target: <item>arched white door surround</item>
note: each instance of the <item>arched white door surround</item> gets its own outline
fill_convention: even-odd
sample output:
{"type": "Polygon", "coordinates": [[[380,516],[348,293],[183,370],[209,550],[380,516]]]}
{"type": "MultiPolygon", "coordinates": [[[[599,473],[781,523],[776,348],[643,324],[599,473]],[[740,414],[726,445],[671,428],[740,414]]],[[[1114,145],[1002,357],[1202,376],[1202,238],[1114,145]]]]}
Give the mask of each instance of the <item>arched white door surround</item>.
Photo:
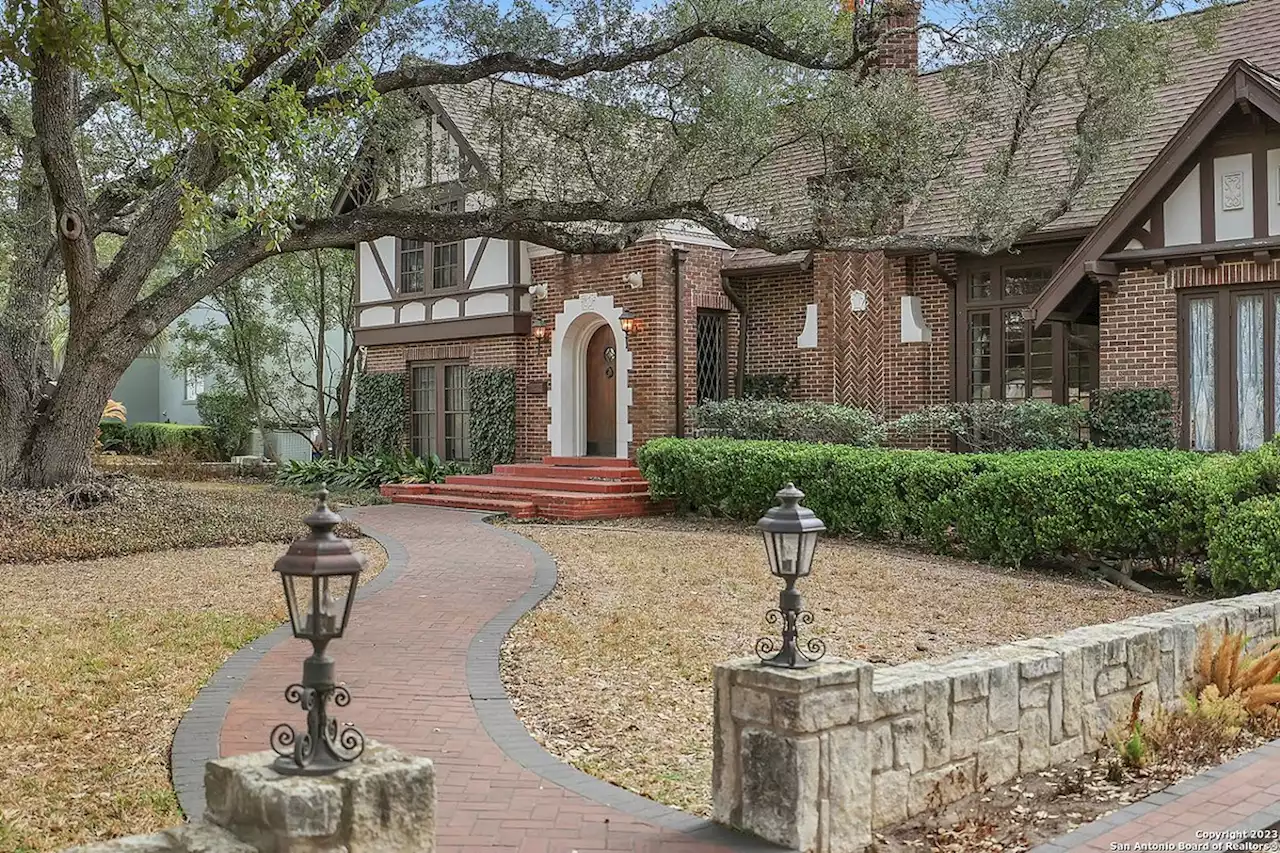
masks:
{"type": "Polygon", "coordinates": [[[548,360],[550,422],[548,434],[552,456],[583,456],[586,452],[586,350],[592,335],[600,326],[607,325],[612,329],[616,348],[616,458],[628,458],[632,435],[629,413],[632,397],[628,377],[633,364],[626,333],[622,329],[619,319],[623,309],[614,305],[612,296],[586,293],[565,302],[562,311],[555,316],[551,350],[548,360]]]}

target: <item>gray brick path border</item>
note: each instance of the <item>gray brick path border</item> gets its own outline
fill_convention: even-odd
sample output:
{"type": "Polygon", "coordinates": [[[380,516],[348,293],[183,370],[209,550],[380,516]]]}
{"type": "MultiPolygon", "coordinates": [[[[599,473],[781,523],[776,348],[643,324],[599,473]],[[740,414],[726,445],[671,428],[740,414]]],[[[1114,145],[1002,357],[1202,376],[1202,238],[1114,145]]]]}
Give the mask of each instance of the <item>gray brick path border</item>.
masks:
{"type": "MultiPolygon", "coordinates": [[[[231,655],[201,689],[177,727],[170,751],[171,780],[182,812],[190,822],[201,819],[205,802],[204,769],[206,763],[219,757],[220,732],[231,700],[245,679],[272,648],[293,635],[287,623],[246,645],[231,655]]],[[[358,590],[357,601],[387,588],[399,578],[407,563],[407,552],[395,539],[363,523],[362,532],[379,543],[388,555],[388,563],[379,575],[358,590]]],[[[357,520],[358,511],[341,514],[349,520],[357,520]]]]}
{"type": "MultiPolygon", "coordinates": [[[[533,558],[535,574],[530,588],[478,631],[469,646],[465,673],[473,706],[489,737],[509,758],[549,782],[605,806],[657,826],[687,835],[691,841],[714,843],[739,853],[779,853],[783,848],[645,798],[584,773],[545,751],[519,722],[500,678],[499,657],[502,641],[517,621],[553,591],[558,577],[555,562],[540,546],[515,532],[486,523],[492,514],[469,513],[486,534],[504,537],[522,546],[533,558]]],[[[229,704],[245,679],[272,648],[293,635],[284,624],[234,653],[201,689],[176,730],[171,750],[171,778],[182,810],[188,820],[199,820],[204,809],[204,763],[218,757],[219,737],[229,704]]],[[[359,590],[358,600],[385,590],[399,578],[407,564],[407,552],[395,538],[361,522],[363,533],[381,544],[388,554],[388,564],[378,576],[359,590]]],[[[358,519],[359,512],[343,516],[358,519]]]]}
{"type": "MultiPolygon", "coordinates": [[[[1065,853],[1158,808],[1174,804],[1182,798],[1206,787],[1265,758],[1274,758],[1280,754],[1280,741],[1273,741],[1224,763],[1182,780],[1137,802],[1092,821],[1032,849],[1029,853],[1065,853]]],[[[1213,831],[1231,834],[1232,843],[1239,844],[1249,841],[1251,833],[1280,829],[1280,804],[1261,809],[1239,823],[1213,831]]],[[[1231,853],[1231,847],[1222,847],[1222,853],[1231,853]]]]}

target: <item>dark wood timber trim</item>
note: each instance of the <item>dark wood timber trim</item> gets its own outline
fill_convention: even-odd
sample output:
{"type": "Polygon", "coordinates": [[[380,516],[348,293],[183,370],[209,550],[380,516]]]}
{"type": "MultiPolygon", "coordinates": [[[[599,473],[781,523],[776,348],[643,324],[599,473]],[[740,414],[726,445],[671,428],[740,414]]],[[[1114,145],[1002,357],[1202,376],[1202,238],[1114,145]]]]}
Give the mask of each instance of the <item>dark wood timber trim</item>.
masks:
{"type": "Polygon", "coordinates": [[[526,313],[519,313],[423,322],[357,329],[354,334],[356,346],[419,343],[458,339],[518,335],[528,335],[531,331],[531,316],[526,313]]]}
{"type": "Polygon", "coordinates": [[[928,256],[928,265],[930,270],[939,278],[953,289],[957,287],[959,279],[957,275],[943,266],[938,252],[931,252],[928,256]]]}
{"type": "MultiPolygon", "coordinates": [[[[1137,179],[1130,185],[1092,232],[1081,244],[1032,304],[1034,320],[1038,325],[1051,313],[1085,275],[1084,262],[1098,258],[1121,238],[1136,216],[1141,215],[1161,193],[1183,164],[1195,154],[1221,120],[1234,108],[1238,97],[1246,97],[1255,108],[1280,123],[1280,92],[1247,62],[1235,60],[1222,79],[1137,179]]],[[[1204,206],[1205,170],[1202,165],[1202,211],[1204,206]]],[[[1212,164],[1210,160],[1208,172],[1210,190],[1212,190],[1212,164]]],[[[1212,241],[1211,233],[1201,235],[1202,241],[1212,241]]]]}
{"type": "Polygon", "coordinates": [[[722,274],[721,279],[722,290],[733,306],[738,315],[738,331],[736,367],[734,381],[734,396],[740,399],[743,395],[748,340],[747,333],[748,314],[746,306],[741,297],[731,285],[729,276],[722,274]]]}
{"type": "Polygon", "coordinates": [[[1098,284],[1100,288],[1112,292],[1116,289],[1119,272],[1117,265],[1113,262],[1101,260],[1085,261],[1085,268],[1086,276],[1098,284]]]}
{"type": "Polygon", "coordinates": [[[1216,255],[1211,254],[1200,255],[1200,265],[1207,270],[1212,270],[1218,268],[1218,260],[1216,255]]]}
{"type": "Polygon", "coordinates": [[[520,283],[522,274],[521,253],[521,241],[518,239],[508,239],[506,242],[508,257],[508,273],[509,281],[513,283],[520,283]]]}
{"type": "Polygon", "coordinates": [[[1200,243],[1207,244],[1216,242],[1216,222],[1217,200],[1215,178],[1214,158],[1206,154],[1201,158],[1199,175],[1200,191],[1200,203],[1201,225],[1200,243]]]}
{"type": "Polygon", "coordinates": [[[1253,202],[1253,238],[1262,238],[1269,235],[1269,206],[1268,202],[1269,176],[1267,170],[1267,154],[1270,143],[1274,141],[1263,135],[1259,135],[1255,140],[1252,152],[1253,202]]]}
{"type": "MultiPolygon", "coordinates": [[[[1149,242],[1146,248],[1159,248],[1164,246],[1165,240],[1164,206],[1167,195],[1154,202],[1150,210],[1150,221],[1149,242]]],[[[1177,188],[1181,181],[1170,189],[1170,193],[1177,188]]]]}
{"type": "MultiPolygon", "coordinates": [[[[427,88],[414,89],[414,95],[422,98],[448,132],[452,135],[460,150],[468,161],[474,165],[478,172],[484,175],[490,175],[489,165],[482,159],[463,134],[436,97],[427,88]]],[[[459,175],[461,178],[462,170],[460,163],[459,175]]]]}
{"type": "Polygon", "coordinates": [[[1272,252],[1269,250],[1257,250],[1252,253],[1252,258],[1255,264],[1262,265],[1269,265],[1272,261],[1272,252]]]}
{"type": "Polygon", "coordinates": [[[1204,244],[1191,244],[1160,249],[1140,250],[1131,250],[1109,253],[1102,256],[1101,260],[1114,262],[1120,265],[1129,265],[1140,262],[1160,260],[1167,261],[1182,259],[1197,259],[1206,255],[1248,254],[1263,251],[1280,250],[1280,236],[1257,239],[1246,239],[1226,241],[1204,244]]]}
{"type": "MultiPolygon", "coordinates": [[[[490,241],[490,237],[484,235],[481,239],[476,252],[467,270],[462,289],[469,289],[473,282],[481,260],[488,247],[490,241]]],[[[465,241],[460,241],[462,248],[462,253],[465,258],[465,241]]]]}
{"type": "Polygon", "coordinates": [[[389,297],[394,299],[397,295],[397,286],[399,267],[399,254],[400,240],[396,237],[395,244],[395,263],[397,270],[397,278],[395,282],[388,271],[375,242],[370,242],[369,244],[373,258],[386,288],[389,297]]]}

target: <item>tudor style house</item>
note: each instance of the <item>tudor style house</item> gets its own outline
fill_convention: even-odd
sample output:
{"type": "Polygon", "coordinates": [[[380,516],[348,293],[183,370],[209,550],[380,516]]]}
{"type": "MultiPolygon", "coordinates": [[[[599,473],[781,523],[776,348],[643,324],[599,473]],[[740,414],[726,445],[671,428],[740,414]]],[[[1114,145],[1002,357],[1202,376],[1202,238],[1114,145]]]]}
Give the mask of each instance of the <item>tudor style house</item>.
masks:
{"type": "MultiPolygon", "coordinates": [[[[686,412],[697,401],[739,394],[746,376],[787,375],[796,398],[864,406],[891,417],[932,404],[980,400],[1085,402],[1095,388],[1168,387],[1178,402],[1184,446],[1205,450],[1247,450],[1280,430],[1280,78],[1280,0],[1247,0],[1229,8],[1210,51],[1187,47],[1184,64],[1154,99],[1146,129],[1082,195],[1090,200],[999,255],[735,251],[702,230],[671,223],[620,254],[577,258],[516,241],[476,240],[447,244],[387,238],[357,247],[361,301],[356,342],[367,348],[367,370],[405,372],[411,398],[411,448],[447,459],[468,458],[466,372],[470,367],[505,365],[517,375],[517,456],[522,463],[557,456],[553,472],[521,464],[501,471],[502,496],[491,479],[463,477],[435,489],[430,502],[533,512],[531,490],[572,491],[574,464],[618,472],[595,489],[616,499],[570,518],[619,511],[636,449],[652,437],[689,434],[686,412]]],[[[786,148],[747,182],[734,212],[745,216],[805,217],[810,183],[827,171],[820,153],[786,148]]],[[[431,136],[456,154],[462,174],[432,174],[432,180],[464,182],[466,171],[486,169],[486,148],[468,139],[474,103],[519,88],[486,82],[423,92],[431,136]]],[[[904,231],[931,236],[962,236],[955,188],[939,188],[906,219],[904,231]]],[[[945,111],[947,91],[939,74],[922,74],[916,82],[928,102],[945,111]]],[[[886,56],[915,74],[913,43],[886,56]]],[[[1047,154],[1042,169],[1066,168],[1047,154]]]]}

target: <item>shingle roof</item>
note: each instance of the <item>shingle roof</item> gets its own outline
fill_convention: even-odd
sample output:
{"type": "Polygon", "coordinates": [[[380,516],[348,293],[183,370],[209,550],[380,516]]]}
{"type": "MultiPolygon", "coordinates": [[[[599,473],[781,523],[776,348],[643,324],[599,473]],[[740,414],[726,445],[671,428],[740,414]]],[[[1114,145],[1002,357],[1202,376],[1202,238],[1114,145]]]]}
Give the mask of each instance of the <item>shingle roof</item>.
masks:
{"type": "MultiPolygon", "coordinates": [[[[1140,136],[1114,151],[1107,168],[1087,183],[1076,206],[1041,231],[1049,233],[1093,227],[1175,133],[1236,59],[1248,59],[1267,72],[1280,75],[1280,0],[1247,0],[1226,9],[1213,46],[1209,51],[1192,44],[1190,35],[1173,50],[1186,61],[1175,69],[1173,79],[1158,90],[1151,102],[1151,114],[1140,136]]],[[[792,145],[779,151],[750,178],[735,185],[734,192],[720,200],[731,213],[758,217],[782,231],[807,226],[810,215],[809,180],[830,168],[828,153],[808,145],[792,145]]],[[[961,200],[966,178],[977,178],[1000,139],[983,144],[980,139],[969,146],[965,159],[955,166],[959,181],[936,185],[909,215],[904,228],[907,233],[940,237],[964,235],[967,230],[961,200]]],[[[1062,141],[1070,136],[1075,114],[1069,102],[1051,106],[1029,151],[1036,176],[1047,181],[1065,176],[1068,164],[1061,155],[1062,141]]],[[[935,118],[948,118],[953,110],[943,72],[920,75],[920,91],[935,118]]]]}

